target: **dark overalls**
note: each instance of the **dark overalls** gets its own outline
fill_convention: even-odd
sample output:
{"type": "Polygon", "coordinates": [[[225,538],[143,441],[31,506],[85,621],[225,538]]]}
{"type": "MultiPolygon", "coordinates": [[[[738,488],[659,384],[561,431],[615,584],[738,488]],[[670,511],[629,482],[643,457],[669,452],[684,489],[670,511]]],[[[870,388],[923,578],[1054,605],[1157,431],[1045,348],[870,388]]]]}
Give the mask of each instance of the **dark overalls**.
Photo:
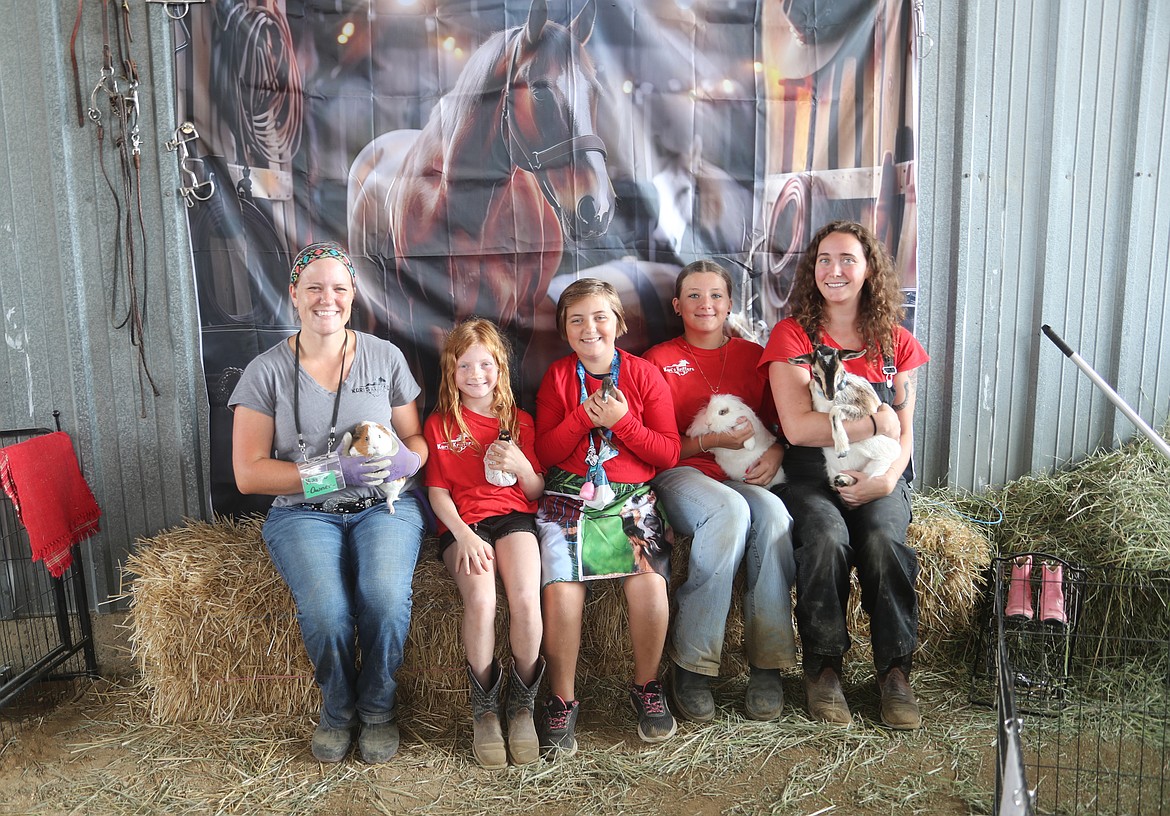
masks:
{"type": "MultiPolygon", "coordinates": [[[[805,672],[817,675],[825,664],[840,668],[840,660],[851,644],[846,622],[846,608],[850,590],[850,567],[856,567],[861,588],[861,606],[869,614],[874,664],[880,677],[892,666],[901,665],[909,674],[911,654],[917,646],[918,608],[915,587],[919,570],[916,552],[905,543],[911,516],[909,481],[914,476],[911,463],[891,494],[849,510],[830,487],[821,447],[791,446],[784,456],[786,482],[774,488],[792,516],[797,596],[796,612],[805,672]]],[[[891,403],[894,390],[884,381],[872,384],[882,402],[891,403]]]]}

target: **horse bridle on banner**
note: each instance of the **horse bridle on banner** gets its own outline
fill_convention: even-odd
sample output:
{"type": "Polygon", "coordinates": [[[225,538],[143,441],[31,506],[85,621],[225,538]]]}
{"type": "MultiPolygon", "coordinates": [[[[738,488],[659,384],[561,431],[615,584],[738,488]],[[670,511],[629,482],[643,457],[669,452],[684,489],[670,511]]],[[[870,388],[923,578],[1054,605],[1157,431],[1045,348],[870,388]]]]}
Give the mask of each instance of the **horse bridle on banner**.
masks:
{"type": "Polygon", "coordinates": [[[575,135],[543,149],[534,149],[514,126],[511,113],[512,101],[511,93],[515,67],[524,37],[524,27],[516,31],[513,44],[509,48],[508,66],[503,89],[500,135],[503,148],[511,164],[532,173],[536,177],[543,195],[560,220],[564,212],[547,177],[546,170],[569,164],[575,155],[592,151],[600,153],[603,159],[608,156],[604,142],[596,133],[575,135]]]}

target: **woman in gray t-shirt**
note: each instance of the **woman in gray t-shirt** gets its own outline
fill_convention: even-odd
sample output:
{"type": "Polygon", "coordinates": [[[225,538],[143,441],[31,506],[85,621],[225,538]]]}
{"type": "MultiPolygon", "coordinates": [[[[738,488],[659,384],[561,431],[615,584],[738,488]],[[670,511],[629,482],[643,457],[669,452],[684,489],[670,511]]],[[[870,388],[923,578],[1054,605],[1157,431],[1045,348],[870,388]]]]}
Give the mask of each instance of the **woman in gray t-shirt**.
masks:
{"type": "Polygon", "coordinates": [[[293,262],[289,290],[302,330],[251,361],[228,402],[234,410],[233,465],[239,491],[276,496],[263,528],[263,537],[274,564],[294,595],[303,639],[322,693],[320,720],[311,743],[313,756],[323,762],[338,762],[347,754],[356,729],[362,757],[368,763],[386,762],[397,752],[399,737],[395,717],[395,672],[400,667],[410,619],[412,577],[426,524],[419,498],[405,489],[389,509],[379,485],[405,477],[409,488],[428,453],[415,400],[420,390],[399,349],[387,341],[346,329],[355,292],[353,263],[337,244],[321,243],[304,248],[293,262]],[[393,428],[401,443],[397,454],[380,457],[349,456],[338,450],[340,438],[359,421],[374,421],[393,428]],[[361,667],[356,660],[360,643],[361,667]]]}

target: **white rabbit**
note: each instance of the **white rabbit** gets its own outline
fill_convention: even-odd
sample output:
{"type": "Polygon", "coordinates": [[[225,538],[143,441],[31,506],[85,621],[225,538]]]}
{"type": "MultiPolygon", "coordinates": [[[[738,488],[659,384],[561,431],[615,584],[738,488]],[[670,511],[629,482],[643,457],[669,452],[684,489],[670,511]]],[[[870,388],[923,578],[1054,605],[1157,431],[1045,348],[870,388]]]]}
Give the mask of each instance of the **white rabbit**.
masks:
{"type": "MultiPolygon", "coordinates": [[[[371,456],[392,456],[397,453],[401,446],[401,442],[392,429],[373,421],[358,422],[352,432],[347,432],[342,439],[341,449],[350,455],[371,456]]],[[[406,482],[405,478],[383,483],[377,486],[386,494],[387,506],[391,513],[395,511],[393,505],[406,482]]]]}
{"type": "MultiPolygon", "coordinates": [[[[741,417],[747,418],[753,429],[753,435],[744,441],[742,449],[715,447],[710,450],[716,461],[729,478],[744,482],[746,472],[776,440],[775,436],[767,430],[755,412],[738,397],[727,394],[714,394],[703,409],[698,412],[686,433],[688,437],[695,438],[703,434],[729,432],[741,417]]],[[[785,480],[782,467],[767,486],[778,484],[785,480]]]]}

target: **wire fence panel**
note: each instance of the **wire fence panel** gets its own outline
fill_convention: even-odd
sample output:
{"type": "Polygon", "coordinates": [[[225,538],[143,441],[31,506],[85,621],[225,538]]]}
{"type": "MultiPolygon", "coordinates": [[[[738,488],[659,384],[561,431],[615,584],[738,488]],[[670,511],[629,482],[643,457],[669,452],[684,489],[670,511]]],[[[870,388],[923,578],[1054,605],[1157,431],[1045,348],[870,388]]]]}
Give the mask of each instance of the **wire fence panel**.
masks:
{"type": "MultiPolygon", "coordinates": [[[[972,676],[971,700],[987,703],[1009,697],[1017,716],[1001,716],[1000,739],[1001,769],[1013,735],[1005,722],[1018,721],[1019,756],[1033,793],[1034,811],[1001,810],[1000,813],[1145,815],[1170,812],[1170,790],[1167,783],[1170,742],[1170,574],[1111,566],[1078,566],[1046,553],[1025,553],[993,560],[994,583],[984,642],[972,676]]],[[[997,775],[997,801],[1004,803],[1004,783],[997,775]]]]}

